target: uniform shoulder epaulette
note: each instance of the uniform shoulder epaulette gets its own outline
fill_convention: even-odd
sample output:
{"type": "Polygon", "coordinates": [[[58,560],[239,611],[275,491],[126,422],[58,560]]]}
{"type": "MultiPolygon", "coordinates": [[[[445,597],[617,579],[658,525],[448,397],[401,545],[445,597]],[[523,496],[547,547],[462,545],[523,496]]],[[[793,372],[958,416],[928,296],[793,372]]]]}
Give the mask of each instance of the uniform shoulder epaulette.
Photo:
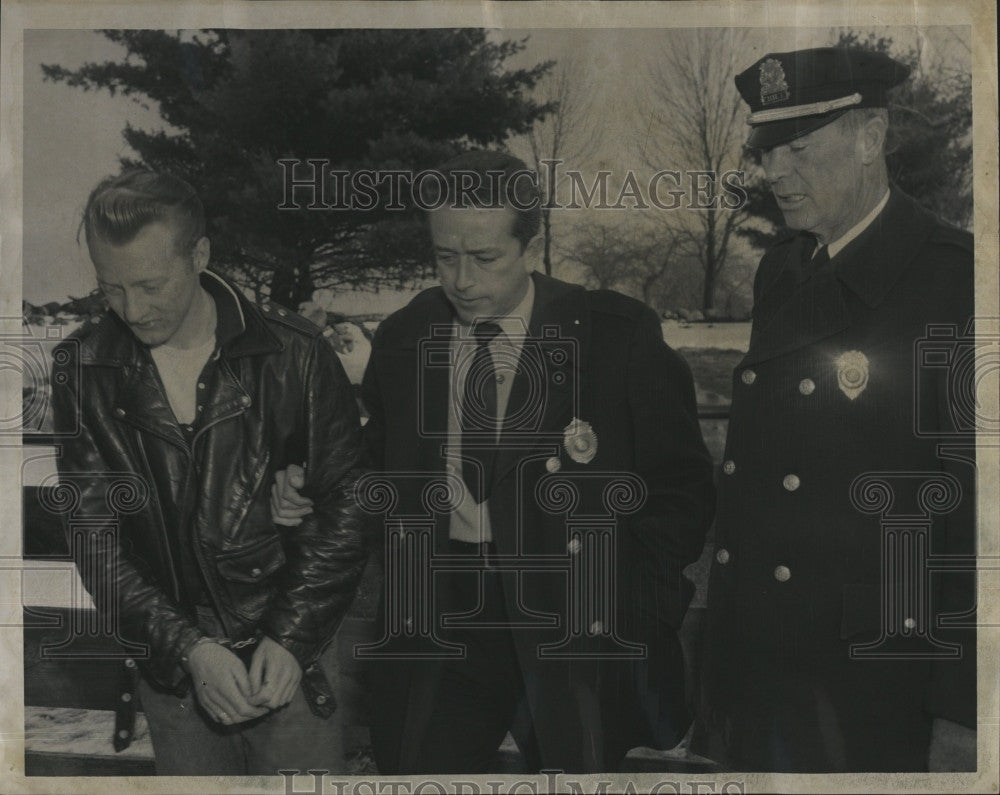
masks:
{"type": "Polygon", "coordinates": [[[257,306],[265,320],[286,326],[309,336],[316,336],[321,333],[321,329],[313,323],[297,313],[271,302],[266,302],[257,305],[257,306]]]}

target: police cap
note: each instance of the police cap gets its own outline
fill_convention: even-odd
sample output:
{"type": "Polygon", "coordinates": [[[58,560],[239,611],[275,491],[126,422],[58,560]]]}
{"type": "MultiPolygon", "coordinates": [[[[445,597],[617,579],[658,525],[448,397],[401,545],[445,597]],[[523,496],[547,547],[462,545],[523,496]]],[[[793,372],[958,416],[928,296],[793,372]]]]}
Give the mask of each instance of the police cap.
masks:
{"type": "Polygon", "coordinates": [[[751,109],[747,122],[752,128],[746,145],[757,148],[767,149],[800,137],[825,125],[854,108],[887,106],[887,91],[905,80],[910,72],[908,67],[884,54],[858,48],[828,47],[767,54],[735,78],[736,87],[751,109]]]}

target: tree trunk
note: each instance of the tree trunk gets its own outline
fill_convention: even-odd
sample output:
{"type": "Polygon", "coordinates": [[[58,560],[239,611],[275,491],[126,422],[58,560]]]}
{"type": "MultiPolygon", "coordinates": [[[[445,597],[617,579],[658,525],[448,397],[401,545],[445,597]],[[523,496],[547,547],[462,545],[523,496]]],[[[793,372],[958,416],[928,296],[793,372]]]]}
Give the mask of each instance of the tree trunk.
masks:
{"type": "Polygon", "coordinates": [[[546,276],[552,276],[551,251],[551,210],[543,207],[542,212],[542,222],[544,238],[544,245],[543,262],[546,276]]]}
{"type": "Polygon", "coordinates": [[[715,282],[715,273],[714,266],[710,265],[705,270],[702,304],[704,314],[713,308],[714,304],[715,282]]]}
{"type": "Polygon", "coordinates": [[[704,276],[702,306],[702,310],[705,314],[714,307],[715,282],[718,271],[716,244],[716,211],[713,207],[706,211],[705,248],[704,276]]]}
{"type": "Polygon", "coordinates": [[[311,299],[314,288],[310,268],[303,260],[298,263],[276,268],[272,278],[270,296],[271,301],[296,312],[301,304],[311,299]]]}

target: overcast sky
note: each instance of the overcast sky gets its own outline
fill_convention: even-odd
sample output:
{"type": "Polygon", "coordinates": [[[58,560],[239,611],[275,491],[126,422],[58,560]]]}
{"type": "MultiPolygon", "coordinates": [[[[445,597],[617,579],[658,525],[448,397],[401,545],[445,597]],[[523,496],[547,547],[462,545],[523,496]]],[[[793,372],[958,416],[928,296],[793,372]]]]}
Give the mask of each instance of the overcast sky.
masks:
{"type": "MultiPolygon", "coordinates": [[[[101,177],[118,170],[118,157],[131,154],[121,135],[126,122],[149,130],[164,126],[154,110],[145,110],[130,100],[43,81],[40,63],[56,63],[71,69],[85,62],[118,57],[123,51],[93,31],[37,30],[25,32],[24,109],[24,299],[37,304],[87,294],[95,285],[86,249],[75,242],[80,213],[89,190],[101,177]]],[[[579,56],[594,92],[594,109],[605,128],[602,147],[588,167],[629,168],[623,139],[634,129],[631,106],[650,58],[654,60],[680,31],[592,29],[578,30],[507,31],[505,35],[515,38],[529,36],[528,48],[510,65],[517,66],[549,59],[559,60],[572,52],[579,56]]],[[[830,42],[830,29],[752,30],[743,62],[748,65],[764,53],[821,45],[830,42]]],[[[924,31],[923,40],[930,57],[952,59],[967,57],[961,40],[967,41],[967,32],[939,28],[924,31]]],[[[895,28],[888,31],[899,45],[907,46],[918,39],[914,28],[895,28]]]]}

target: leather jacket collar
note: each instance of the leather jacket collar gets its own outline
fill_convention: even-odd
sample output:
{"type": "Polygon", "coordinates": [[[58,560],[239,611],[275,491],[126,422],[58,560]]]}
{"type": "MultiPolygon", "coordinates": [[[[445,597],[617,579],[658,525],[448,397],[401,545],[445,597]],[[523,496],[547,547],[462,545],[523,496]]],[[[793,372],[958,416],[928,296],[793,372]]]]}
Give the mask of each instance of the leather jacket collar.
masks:
{"type": "MultiPolygon", "coordinates": [[[[217,332],[222,356],[229,359],[283,351],[283,344],[268,328],[259,310],[224,279],[211,271],[204,271],[201,276],[201,284],[215,300],[219,321],[217,332]]],[[[81,342],[81,365],[121,367],[135,363],[148,351],[116,313],[107,311],[101,323],[81,342]]]]}

